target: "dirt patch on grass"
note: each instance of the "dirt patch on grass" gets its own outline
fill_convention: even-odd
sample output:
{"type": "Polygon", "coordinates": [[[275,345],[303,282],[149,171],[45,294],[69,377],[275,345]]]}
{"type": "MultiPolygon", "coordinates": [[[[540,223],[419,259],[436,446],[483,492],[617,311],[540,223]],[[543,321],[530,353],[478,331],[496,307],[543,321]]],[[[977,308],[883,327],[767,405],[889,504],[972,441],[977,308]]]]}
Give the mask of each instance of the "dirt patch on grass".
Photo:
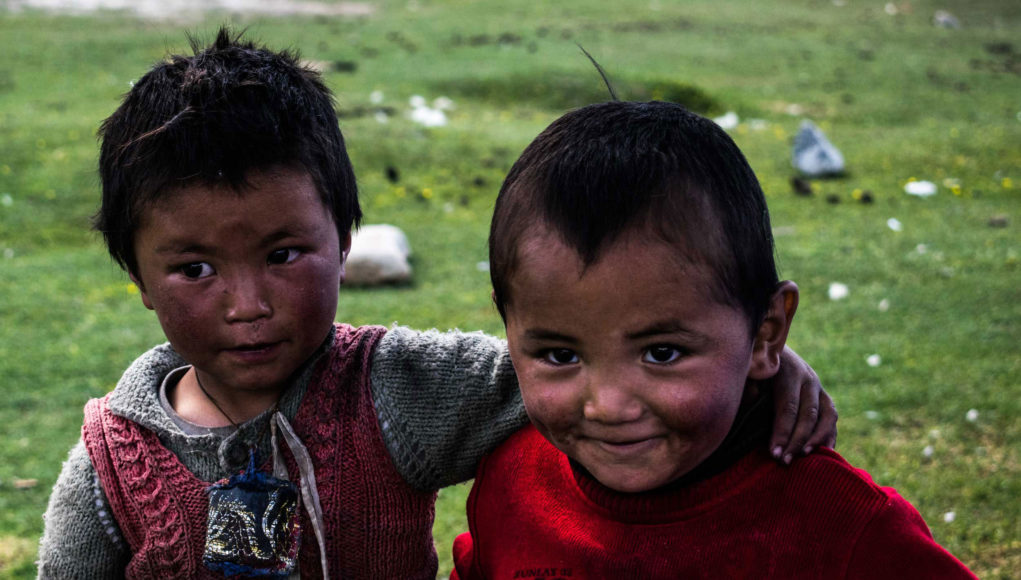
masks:
{"type": "Polygon", "coordinates": [[[27,539],[10,536],[0,536],[0,572],[9,572],[24,565],[29,564],[35,559],[37,542],[27,539]]]}
{"type": "Polygon", "coordinates": [[[227,12],[257,15],[279,16],[298,15],[355,17],[372,15],[376,9],[374,5],[362,2],[328,2],[273,0],[7,0],[6,6],[11,12],[32,9],[71,14],[89,14],[101,11],[122,11],[132,13],[142,18],[158,20],[178,20],[183,18],[198,17],[207,12],[227,12]]]}

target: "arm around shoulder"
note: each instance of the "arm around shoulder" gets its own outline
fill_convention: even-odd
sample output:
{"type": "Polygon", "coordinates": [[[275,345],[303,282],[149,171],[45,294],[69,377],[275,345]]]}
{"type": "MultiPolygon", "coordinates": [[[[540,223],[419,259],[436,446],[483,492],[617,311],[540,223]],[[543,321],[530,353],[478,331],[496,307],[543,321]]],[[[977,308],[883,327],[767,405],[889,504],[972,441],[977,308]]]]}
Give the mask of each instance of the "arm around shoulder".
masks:
{"type": "Polygon", "coordinates": [[[856,542],[848,568],[846,579],[896,579],[900,580],[941,578],[948,580],[977,578],[967,567],[937,543],[933,538],[924,520],[914,507],[893,490],[886,489],[890,497],[886,505],[876,514],[856,542]]]}
{"type": "Polygon", "coordinates": [[[435,489],[471,478],[480,458],[527,422],[512,364],[504,341],[481,333],[443,332],[434,331],[421,332],[394,326],[380,341],[373,358],[371,374],[373,397],[384,439],[399,472],[412,485],[421,489],[435,489]]]}
{"type": "Polygon", "coordinates": [[[112,516],[106,499],[97,481],[95,472],[82,441],[72,448],[53,489],[44,518],[45,524],[44,533],[39,546],[38,579],[68,579],[72,578],[105,579],[123,578],[125,569],[130,558],[130,553],[112,516]]]}

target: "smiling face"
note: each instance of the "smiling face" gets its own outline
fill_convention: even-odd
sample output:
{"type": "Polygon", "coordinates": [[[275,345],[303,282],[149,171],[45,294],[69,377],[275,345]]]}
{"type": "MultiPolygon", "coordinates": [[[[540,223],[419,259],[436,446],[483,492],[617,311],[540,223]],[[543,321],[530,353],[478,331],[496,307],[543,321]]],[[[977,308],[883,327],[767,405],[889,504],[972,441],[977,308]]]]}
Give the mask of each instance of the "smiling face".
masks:
{"type": "Polygon", "coordinates": [[[145,210],[133,244],[139,268],[133,278],[139,286],[144,304],[155,311],[166,336],[176,351],[196,368],[207,390],[226,396],[244,393],[264,395],[280,391],[288,377],[314,352],[327,336],[335,317],[344,256],[335,223],[308,174],[293,169],[251,175],[249,187],[240,192],[226,188],[191,186],[175,191],[145,210]]]}
{"type": "Polygon", "coordinates": [[[710,299],[711,281],[708,268],[682,263],[672,246],[627,235],[606,249],[595,263],[584,269],[579,255],[547,232],[527,238],[519,247],[517,265],[510,279],[506,324],[510,351],[529,418],[553,445],[585,467],[598,481],[617,491],[638,492],[654,489],[681,477],[707,458],[721,443],[736,417],[748,378],[766,378],[763,366],[756,361],[759,351],[743,311],[710,299]]]}

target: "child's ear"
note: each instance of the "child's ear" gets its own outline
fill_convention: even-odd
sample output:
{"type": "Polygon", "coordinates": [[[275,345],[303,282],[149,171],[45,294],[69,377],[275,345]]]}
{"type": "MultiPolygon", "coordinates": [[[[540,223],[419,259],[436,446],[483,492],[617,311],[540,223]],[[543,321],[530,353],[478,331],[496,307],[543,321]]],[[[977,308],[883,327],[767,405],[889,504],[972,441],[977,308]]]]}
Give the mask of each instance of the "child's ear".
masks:
{"type": "Polygon", "coordinates": [[[779,370],[781,354],[784,348],[790,327],[798,305],[799,293],[797,285],[789,280],[780,283],[770,300],[769,308],[762,323],[756,333],[748,376],[753,379],[764,380],[772,377],[779,370]]]}
{"type": "Polygon", "coordinates": [[[340,271],[340,283],[343,284],[346,275],[345,268],[347,258],[351,248],[352,236],[349,230],[341,242],[340,271]]]}
{"type": "Polygon", "coordinates": [[[150,310],[154,310],[152,303],[148,296],[144,286],[140,279],[133,273],[129,272],[129,278],[135,285],[138,289],[143,303],[146,308],[150,310]]]}

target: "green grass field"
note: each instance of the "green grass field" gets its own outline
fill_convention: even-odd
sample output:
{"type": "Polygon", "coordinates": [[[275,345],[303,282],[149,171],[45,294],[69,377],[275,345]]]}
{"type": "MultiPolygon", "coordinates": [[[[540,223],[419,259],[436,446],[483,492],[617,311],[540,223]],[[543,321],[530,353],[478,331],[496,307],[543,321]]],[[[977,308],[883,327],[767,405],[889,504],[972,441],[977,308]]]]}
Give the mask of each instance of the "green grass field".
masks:
{"type": "MultiPolygon", "coordinates": [[[[894,486],[921,511],[937,539],[983,578],[1016,578],[1021,566],[1021,67],[1021,4],[1013,0],[915,0],[887,8],[882,0],[693,1],[533,2],[405,0],[371,2],[372,14],[360,17],[211,15],[201,22],[148,21],[121,14],[66,16],[0,10],[0,513],[0,578],[30,578],[46,500],[67,451],[77,438],[84,402],[110,390],[129,361],[163,338],[158,325],[88,227],[98,201],[95,130],[136,77],[168,53],[186,51],[186,30],[207,38],[220,22],[233,22],[273,47],[292,47],[325,68],[360,182],[367,223],[393,223],[405,229],[415,250],[416,282],[406,287],[341,290],[340,321],[503,332],[489,299],[488,274],[476,266],[487,257],[486,236],[492,204],[504,173],[528,141],[567,108],[607,98],[601,80],[574,43],[580,43],[600,61],[624,98],[679,99],[713,116],[734,110],[743,122],[731,132],[760,176],[772,210],[782,276],[799,282],[803,296],[790,344],[815,367],[841,410],[839,451],[882,484],[894,486]],[[790,142],[803,117],[817,122],[845,155],[849,172],[844,178],[814,182],[811,197],[791,192],[790,142]],[[451,98],[448,125],[426,129],[407,118],[410,96],[451,98]],[[935,182],[939,193],[926,199],[906,195],[902,187],[911,178],[935,182]],[[959,18],[960,29],[935,27],[931,16],[942,8],[959,18]],[[831,302],[826,292],[833,281],[848,285],[848,298],[831,302]],[[385,179],[387,165],[400,171],[397,184],[385,179]],[[887,226],[889,217],[901,221],[901,232],[887,226]],[[875,353],[882,359],[877,367],[865,363],[875,353]]],[[[442,491],[435,527],[443,577],[449,570],[449,543],[462,529],[466,485],[442,491]]]]}

